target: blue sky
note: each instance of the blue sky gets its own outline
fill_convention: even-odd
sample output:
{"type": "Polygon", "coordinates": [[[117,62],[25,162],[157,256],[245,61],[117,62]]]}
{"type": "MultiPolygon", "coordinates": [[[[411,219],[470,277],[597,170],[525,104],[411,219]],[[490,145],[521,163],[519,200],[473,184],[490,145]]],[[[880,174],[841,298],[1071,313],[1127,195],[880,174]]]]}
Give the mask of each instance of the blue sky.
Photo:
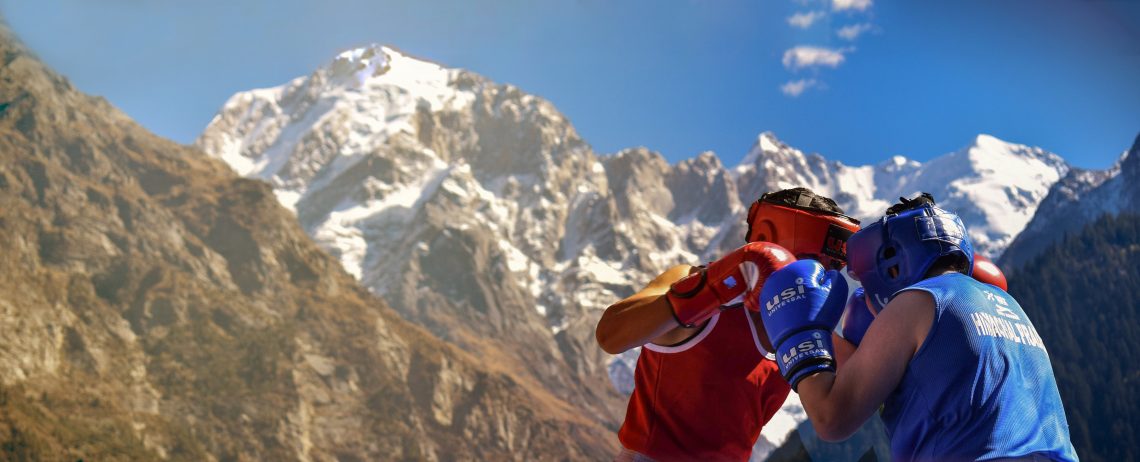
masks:
{"type": "Polygon", "coordinates": [[[958,0],[951,2],[855,0],[654,1],[378,1],[328,0],[324,1],[0,0],[0,10],[11,27],[42,59],[86,92],[102,95],[154,132],[184,143],[191,142],[230,95],[240,90],[278,85],[328,62],[338,51],[375,41],[451,66],[467,68],[551,100],[600,154],[638,145],[660,151],[672,162],[712,149],[730,166],[737,163],[761,131],[771,131],[791,145],[851,164],[874,163],[898,153],[921,161],[963,147],[979,132],[1057,152],[1079,167],[1104,168],[1111,164],[1140,131],[1140,2],[1125,0],[958,0]],[[838,35],[843,27],[862,32],[853,41],[838,35]]]}

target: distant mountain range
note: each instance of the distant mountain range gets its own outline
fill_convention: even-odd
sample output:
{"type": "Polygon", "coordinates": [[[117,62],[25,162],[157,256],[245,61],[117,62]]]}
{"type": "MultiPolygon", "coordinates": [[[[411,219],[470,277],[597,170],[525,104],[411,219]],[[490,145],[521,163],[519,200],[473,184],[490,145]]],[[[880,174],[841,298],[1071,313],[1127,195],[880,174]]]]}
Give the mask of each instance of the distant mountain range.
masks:
{"type": "Polygon", "coordinates": [[[1124,152],[1114,166],[1102,171],[1073,169],[1060,181],[1055,184],[1032,220],[1017,237],[1000,260],[1000,264],[1011,269],[1018,269],[1049,246],[1059,241],[1067,234],[1075,234],[1104,215],[1117,215],[1123,212],[1140,213],[1140,135],[1130,149],[1124,152]]]}
{"type": "Polygon", "coordinates": [[[980,134],[961,149],[923,163],[896,156],[876,165],[850,166],[787,146],[770,133],[761,133],[738,166],[726,167],[714,153],[706,152],[671,165],[659,154],[640,147],[604,155],[596,154],[551,103],[512,86],[496,84],[476,74],[410,57],[390,47],[370,46],[343,52],[328,65],[277,87],[240,92],[228,100],[195,144],[242,175],[269,181],[281,203],[295,212],[305,230],[327,251],[339,258],[345,269],[401,313],[441,337],[476,352],[507,352],[496,360],[536,380],[615,430],[624,413],[624,398],[606,385],[609,359],[594,343],[593,329],[603,308],[636,290],[658,272],[674,264],[708,261],[742,244],[746,206],[766,191],[803,185],[834,198],[850,215],[873,221],[900,197],[927,191],[964,218],[980,253],[999,258],[1029,223],[1060,179],[1081,178],[1058,154],[980,134]]]}

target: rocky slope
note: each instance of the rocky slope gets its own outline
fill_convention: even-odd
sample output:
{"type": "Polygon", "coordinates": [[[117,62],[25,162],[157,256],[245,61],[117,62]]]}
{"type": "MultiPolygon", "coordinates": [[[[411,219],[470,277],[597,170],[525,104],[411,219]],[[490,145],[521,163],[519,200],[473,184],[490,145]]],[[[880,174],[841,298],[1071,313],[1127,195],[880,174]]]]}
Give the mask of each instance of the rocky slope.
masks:
{"type": "MultiPolygon", "coordinates": [[[[360,287],[338,262],[318,249],[266,183],[239,178],[224,163],[146,132],[104,100],[83,95],[36,60],[0,24],[0,256],[0,429],[0,459],[177,460],[495,460],[604,459],[616,448],[610,432],[527,376],[517,375],[491,357],[475,357],[406,322],[360,287]]],[[[503,255],[497,244],[472,237],[448,239],[452,224],[435,225],[431,218],[447,211],[427,209],[423,228],[442,243],[503,255]]],[[[495,298],[484,304],[489,325],[494,322],[495,298]]],[[[439,188],[439,201],[460,200],[439,188]]],[[[461,168],[449,176],[466,181],[461,168]]],[[[396,255],[370,260],[379,265],[396,255]]]]}
{"type": "Polygon", "coordinates": [[[1051,185],[1069,169],[1061,158],[1051,153],[981,135],[965,148],[922,164],[898,156],[875,166],[849,166],[791,148],[769,133],[761,134],[749,154],[738,166],[726,167],[713,152],[670,165],[661,155],[641,147],[609,155],[596,155],[552,104],[509,85],[499,85],[473,73],[415,59],[389,47],[371,46],[344,52],[326,66],[281,86],[238,93],[228,100],[195,144],[245,176],[269,181],[281,202],[295,211],[303,227],[369,289],[385,299],[404,316],[472,352],[509,352],[494,358],[508,369],[529,376],[615,430],[624,413],[624,399],[606,384],[607,356],[595,344],[592,331],[602,310],[672,264],[709,260],[743,243],[745,209],[764,191],[803,185],[832,196],[858,218],[875,218],[900,196],[927,190],[965,217],[981,250],[996,256],[1024,226],[1051,185]]]}
{"type": "Polygon", "coordinates": [[[497,357],[507,368],[530,375],[614,427],[622,419],[619,398],[604,382],[603,354],[594,346],[589,308],[604,306],[614,294],[582,267],[600,263],[599,257],[577,257],[600,254],[617,259],[626,247],[612,237],[612,221],[594,218],[619,214],[619,205],[609,193],[605,169],[568,123],[549,103],[509,86],[495,85],[476,75],[409,58],[391,49],[375,47],[345,52],[325,68],[280,87],[239,94],[227,103],[197,144],[227,162],[243,175],[270,180],[284,204],[294,207],[302,225],[351,272],[410,319],[478,354],[504,350],[512,354],[497,357]]]}
{"type": "Polygon", "coordinates": [[[1049,194],[1039,207],[1037,213],[1022,232],[1011,244],[999,263],[1011,269],[1019,268],[1052,245],[1058,242],[1067,234],[1075,234],[1104,215],[1108,214],[1115,215],[1125,212],[1140,213],[1140,135],[1138,135],[1131,148],[1125,151],[1114,166],[1104,171],[1074,169],[1051,188],[1049,194]]]}

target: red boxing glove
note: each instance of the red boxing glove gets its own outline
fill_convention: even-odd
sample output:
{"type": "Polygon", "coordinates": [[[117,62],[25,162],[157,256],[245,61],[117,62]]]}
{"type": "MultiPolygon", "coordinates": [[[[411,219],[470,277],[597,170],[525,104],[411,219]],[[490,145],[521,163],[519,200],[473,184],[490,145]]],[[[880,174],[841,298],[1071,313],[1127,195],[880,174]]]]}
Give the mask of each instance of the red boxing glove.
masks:
{"type": "Polygon", "coordinates": [[[989,259],[979,254],[975,254],[972,273],[973,278],[984,283],[993,285],[1005,291],[1008,290],[1007,280],[1002,271],[989,259]]]}
{"type": "MultiPolygon", "coordinates": [[[[753,242],[745,245],[672,284],[666,296],[677,322],[683,327],[693,327],[712,316],[720,307],[745,294],[758,291],[770,274],[795,260],[791,253],[778,245],[768,242],[753,242]]],[[[744,297],[745,305],[753,311],[759,311],[758,301],[751,297],[744,297]]]]}

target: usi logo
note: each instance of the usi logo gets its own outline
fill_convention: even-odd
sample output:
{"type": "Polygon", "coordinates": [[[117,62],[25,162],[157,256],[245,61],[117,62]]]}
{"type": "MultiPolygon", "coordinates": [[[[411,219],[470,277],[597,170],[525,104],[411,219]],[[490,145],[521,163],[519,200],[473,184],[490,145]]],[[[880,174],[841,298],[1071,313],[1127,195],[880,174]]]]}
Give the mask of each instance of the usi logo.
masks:
{"type": "Polygon", "coordinates": [[[786,352],[781,355],[781,360],[786,367],[788,365],[800,355],[818,350],[824,350],[824,345],[822,339],[816,339],[814,340],[807,340],[800,343],[789,348],[786,352]]]}
{"type": "Polygon", "coordinates": [[[803,278],[797,278],[795,281],[795,287],[788,287],[772,297],[770,300],[766,301],[765,306],[769,314],[773,313],[784,304],[803,295],[805,291],[803,278]]]}

